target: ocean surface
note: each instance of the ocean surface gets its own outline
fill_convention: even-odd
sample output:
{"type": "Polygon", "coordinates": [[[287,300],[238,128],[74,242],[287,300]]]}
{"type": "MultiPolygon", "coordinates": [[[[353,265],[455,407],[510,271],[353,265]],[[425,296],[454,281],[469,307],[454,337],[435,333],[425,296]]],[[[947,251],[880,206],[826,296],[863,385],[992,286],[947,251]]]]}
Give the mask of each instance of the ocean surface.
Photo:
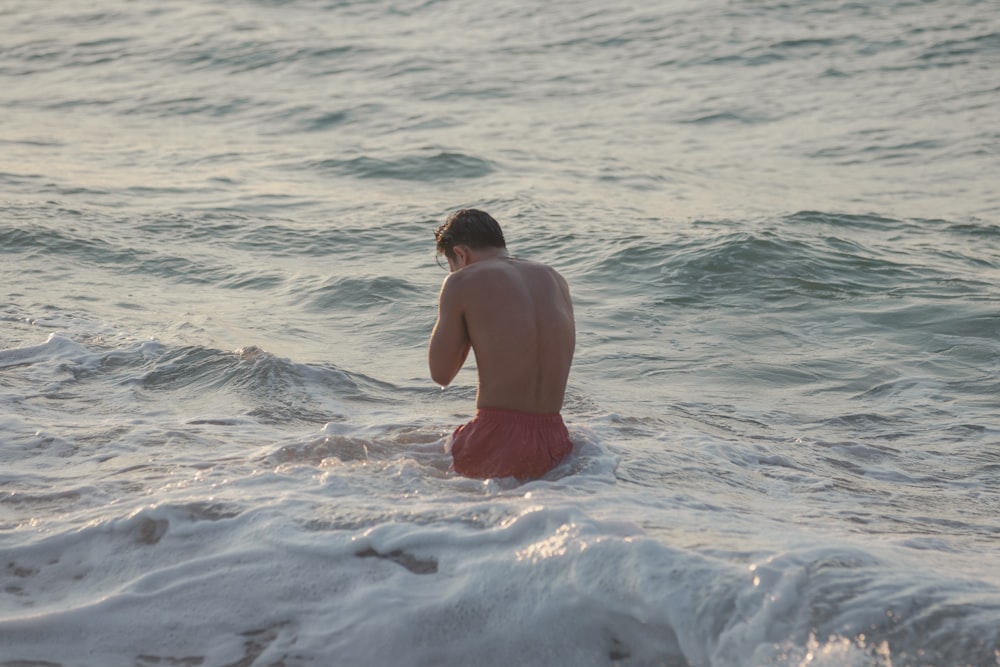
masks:
{"type": "Polygon", "coordinates": [[[0,11],[0,667],[221,667],[397,665],[695,667],[1000,666],[1000,5],[996,0],[685,0],[629,2],[497,0],[3,0],[0,11]],[[476,377],[473,359],[445,391],[428,378],[426,348],[443,271],[435,262],[433,231],[452,210],[470,206],[487,210],[503,224],[512,254],[550,263],[568,278],[576,305],[578,344],[564,411],[576,449],[542,481],[469,480],[450,472],[445,437],[472,414],[476,377]]]}

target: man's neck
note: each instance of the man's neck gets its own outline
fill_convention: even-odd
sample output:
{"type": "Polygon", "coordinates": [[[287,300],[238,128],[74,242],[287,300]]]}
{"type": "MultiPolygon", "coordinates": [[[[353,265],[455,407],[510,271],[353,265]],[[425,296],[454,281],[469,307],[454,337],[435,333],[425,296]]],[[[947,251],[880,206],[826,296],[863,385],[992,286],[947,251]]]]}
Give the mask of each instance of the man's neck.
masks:
{"type": "Polygon", "coordinates": [[[478,262],[499,259],[512,259],[506,248],[487,248],[478,250],[472,251],[469,264],[473,264],[478,262]]]}

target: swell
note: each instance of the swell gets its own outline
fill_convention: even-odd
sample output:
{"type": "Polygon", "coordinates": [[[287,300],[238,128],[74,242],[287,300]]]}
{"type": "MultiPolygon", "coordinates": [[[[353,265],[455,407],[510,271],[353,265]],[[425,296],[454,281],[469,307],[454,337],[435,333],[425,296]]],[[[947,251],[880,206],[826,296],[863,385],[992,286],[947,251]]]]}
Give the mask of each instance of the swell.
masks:
{"type": "Polygon", "coordinates": [[[177,402],[210,404],[212,395],[226,399],[244,415],[261,423],[283,424],[298,423],[321,424],[343,416],[345,409],[342,402],[354,400],[368,401],[377,399],[391,402],[392,386],[360,374],[348,372],[331,365],[308,365],[275,356],[257,347],[240,348],[232,352],[190,346],[169,349],[152,361],[140,360],[130,368],[128,355],[116,361],[113,380],[118,385],[133,388],[145,403],[163,401],[163,394],[171,394],[177,402]]]}
{"type": "Polygon", "coordinates": [[[391,273],[371,273],[370,254],[385,250],[387,240],[405,245],[409,237],[423,236],[430,253],[420,264],[429,263],[433,245],[426,225],[419,223],[397,223],[388,237],[385,231],[368,225],[344,224],[309,226],[274,220],[251,219],[241,215],[214,213],[154,216],[132,223],[89,211],[44,207],[24,207],[19,211],[34,221],[0,228],[0,254],[10,255],[44,279],[59,281],[72,264],[101,268],[130,280],[161,280],[171,285],[205,286],[242,293],[267,292],[287,304],[299,304],[313,312],[337,311],[345,314],[408,302],[424,288],[411,280],[391,273]],[[308,264],[294,261],[302,258],[310,260],[308,264]]]}
{"type": "Polygon", "coordinates": [[[111,269],[129,276],[164,278],[179,284],[211,284],[235,289],[268,288],[281,284],[285,277],[273,271],[244,269],[230,264],[220,264],[219,259],[208,254],[204,245],[189,246],[189,255],[182,255],[172,251],[177,249],[169,245],[157,243],[151,238],[138,236],[122,222],[95,220],[81,225],[65,224],[60,228],[34,224],[22,227],[6,227],[0,231],[0,252],[21,255],[34,261],[47,260],[55,261],[48,266],[58,267],[67,260],[111,269]]]}
{"type": "Polygon", "coordinates": [[[473,156],[460,153],[441,151],[427,154],[408,155],[392,159],[364,156],[346,159],[330,158],[306,165],[309,169],[324,173],[368,179],[387,179],[409,181],[435,181],[459,179],[471,179],[483,177],[493,172],[494,168],[490,161],[473,156]]]}
{"type": "MultiPolygon", "coordinates": [[[[245,418],[260,423],[286,424],[297,423],[321,424],[344,416],[344,401],[394,401],[395,387],[366,376],[342,370],[331,364],[317,365],[303,364],[275,356],[255,347],[226,351],[197,346],[166,346],[152,341],[110,349],[84,345],[60,335],[53,335],[44,345],[0,350],[0,367],[12,369],[7,375],[10,386],[23,390],[21,401],[31,400],[39,410],[50,408],[60,415],[101,413],[146,414],[151,406],[166,403],[174,406],[190,421],[195,414],[202,423],[222,423],[245,418]],[[42,383],[43,392],[32,388],[42,383]]],[[[89,449],[87,428],[74,430],[69,449],[82,445],[89,449]]],[[[96,442],[107,430],[97,424],[96,442]]]]}
{"type": "Polygon", "coordinates": [[[612,280],[629,293],[645,292],[660,304],[691,308],[709,308],[728,303],[800,307],[837,300],[865,300],[873,297],[947,299],[960,296],[966,299],[989,299],[1000,269],[996,226],[983,225],[958,225],[932,221],[907,221],[804,211],[787,217],[776,225],[755,225],[730,231],[725,223],[701,223],[698,230],[679,233],[670,241],[654,241],[642,236],[612,238],[608,249],[591,268],[592,275],[601,280],[612,280]]]}
{"type": "MultiPolygon", "coordinates": [[[[915,451],[927,452],[932,442],[989,442],[997,393],[995,369],[1000,350],[996,296],[1000,278],[1000,245],[993,225],[802,212],[771,223],[697,222],[669,234],[612,234],[599,254],[578,259],[580,306],[600,309],[602,316],[592,327],[581,326],[580,358],[629,359],[627,366],[613,371],[624,378],[647,377],[649,390],[666,402],[686,401],[693,392],[701,397],[700,420],[712,424],[719,409],[734,410],[773,429],[858,442],[904,442],[915,451]]],[[[618,390],[634,400],[650,400],[624,385],[618,390]]]]}

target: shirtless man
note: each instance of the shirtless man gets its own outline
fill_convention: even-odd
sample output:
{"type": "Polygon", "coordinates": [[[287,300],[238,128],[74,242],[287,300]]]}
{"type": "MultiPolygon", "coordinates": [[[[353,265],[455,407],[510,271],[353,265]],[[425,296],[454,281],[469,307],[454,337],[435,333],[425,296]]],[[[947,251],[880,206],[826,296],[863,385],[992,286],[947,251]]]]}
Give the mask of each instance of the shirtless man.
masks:
{"type": "Polygon", "coordinates": [[[461,369],[470,349],[474,350],[479,376],[475,419],[455,430],[450,443],[455,471],[472,478],[513,477],[523,480],[543,476],[573,450],[565,425],[560,414],[575,346],[575,323],[567,282],[551,267],[509,256],[499,224],[488,213],[468,208],[454,213],[436,232],[437,252],[447,258],[451,273],[444,279],[440,293],[438,318],[430,340],[428,356],[431,378],[446,387],[461,369]]]}

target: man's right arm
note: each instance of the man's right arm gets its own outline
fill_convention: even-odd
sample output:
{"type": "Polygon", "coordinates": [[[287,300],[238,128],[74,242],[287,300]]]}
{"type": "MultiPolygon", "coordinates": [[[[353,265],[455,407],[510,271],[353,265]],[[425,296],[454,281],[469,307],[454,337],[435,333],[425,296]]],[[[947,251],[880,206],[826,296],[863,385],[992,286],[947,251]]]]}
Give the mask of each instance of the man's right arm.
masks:
{"type": "Polygon", "coordinates": [[[430,373],[433,381],[442,386],[447,386],[454,378],[464,363],[471,346],[461,302],[461,280],[454,280],[456,274],[450,274],[443,282],[439,299],[438,318],[431,336],[428,353],[430,373]]]}

